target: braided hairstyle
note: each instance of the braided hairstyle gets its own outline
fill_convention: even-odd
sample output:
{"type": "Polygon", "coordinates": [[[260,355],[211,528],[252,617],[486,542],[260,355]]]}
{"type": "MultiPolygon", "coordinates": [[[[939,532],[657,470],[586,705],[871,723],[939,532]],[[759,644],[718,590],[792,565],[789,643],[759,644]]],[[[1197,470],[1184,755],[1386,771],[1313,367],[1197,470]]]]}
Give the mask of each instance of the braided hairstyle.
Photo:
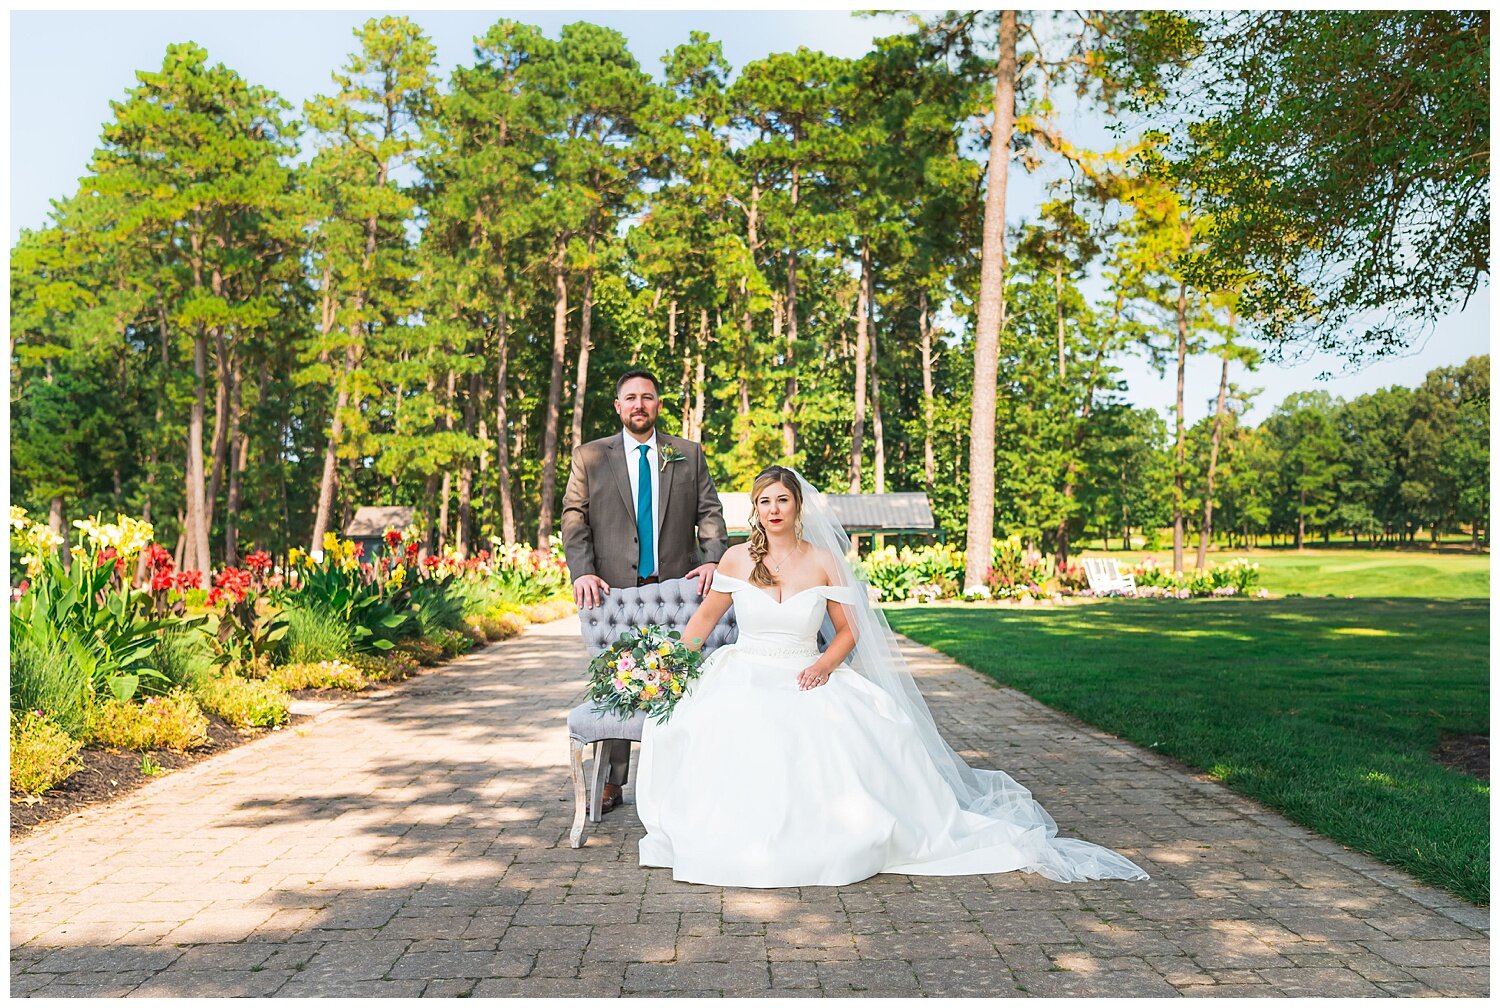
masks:
{"type": "Polygon", "coordinates": [[[795,505],[797,533],[800,541],[803,502],[800,483],[794,471],[784,466],[772,465],[763,470],[754,481],[751,494],[752,509],[749,520],[750,532],[748,543],[749,554],[755,566],[749,579],[750,583],[764,587],[770,587],[780,584],[764,563],[769,550],[768,535],[758,516],[757,500],[765,488],[774,484],[780,484],[786,488],[795,505]]]}

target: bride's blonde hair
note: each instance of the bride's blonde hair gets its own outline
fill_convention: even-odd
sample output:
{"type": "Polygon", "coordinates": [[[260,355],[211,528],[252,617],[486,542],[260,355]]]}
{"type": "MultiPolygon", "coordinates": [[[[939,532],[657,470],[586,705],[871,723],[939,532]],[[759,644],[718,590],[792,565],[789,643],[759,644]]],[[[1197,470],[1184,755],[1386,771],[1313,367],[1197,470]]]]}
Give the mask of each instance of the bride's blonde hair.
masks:
{"type": "Polygon", "coordinates": [[[784,486],[795,503],[796,514],[795,527],[800,542],[803,501],[800,483],[795,472],[783,466],[773,465],[763,470],[754,481],[751,494],[752,509],[749,517],[750,533],[747,547],[754,566],[749,582],[766,588],[780,584],[764,563],[769,550],[768,535],[758,516],[757,501],[762,491],[768,486],[779,483],[784,486]]]}

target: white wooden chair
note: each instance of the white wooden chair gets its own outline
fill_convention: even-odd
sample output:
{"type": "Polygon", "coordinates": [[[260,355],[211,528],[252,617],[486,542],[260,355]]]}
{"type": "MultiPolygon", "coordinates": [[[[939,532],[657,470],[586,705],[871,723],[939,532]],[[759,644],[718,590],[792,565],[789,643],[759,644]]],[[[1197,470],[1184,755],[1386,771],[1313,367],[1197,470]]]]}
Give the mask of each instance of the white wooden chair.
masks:
{"type": "MultiPolygon", "coordinates": [[[[626,630],[650,623],[682,630],[700,603],[697,580],[682,578],[631,588],[614,588],[595,609],[580,609],[583,637],[592,658],[608,648],[626,630]]],[[[573,848],[581,847],[585,818],[597,824],[602,816],[602,792],[608,770],[600,743],[614,739],[640,743],[646,715],[638,712],[629,719],[595,711],[593,701],[586,700],[571,711],[567,719],[570,744],[570,764],[576,809],[569,842],[573,848]],[[593,749],[592,772],[585,776],[584,765],[585,751],[593,749]]],[[[738,629],[732,605],[704,643],[704,654],[736,639],[738,629]]]]}
{"type": "Polygon", "coordinates": [[[1090,590],[1097,596],[1117,594],[1136,595],[1136,587],[1133,574],[1121,572],[1116,560],[1112,558],[1083,558],[1083,563],[1090,590]]]}

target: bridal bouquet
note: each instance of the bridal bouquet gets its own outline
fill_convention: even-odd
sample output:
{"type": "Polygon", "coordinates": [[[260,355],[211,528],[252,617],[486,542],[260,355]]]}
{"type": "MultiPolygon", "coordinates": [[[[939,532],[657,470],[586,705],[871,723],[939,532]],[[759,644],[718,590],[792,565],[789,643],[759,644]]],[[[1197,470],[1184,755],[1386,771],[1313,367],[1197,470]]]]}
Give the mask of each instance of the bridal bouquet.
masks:
{"type": "Polygon", "coordinates": [[[589,667],[590,681],[587,694],[598,710],[627,718],[642,710],[660,723],[667,722],[673,708],[693,679],[699,675],[704,656],[682,644],[679,631],[651,624],[626,632],[611,646],[591,661],[589,667]]]}

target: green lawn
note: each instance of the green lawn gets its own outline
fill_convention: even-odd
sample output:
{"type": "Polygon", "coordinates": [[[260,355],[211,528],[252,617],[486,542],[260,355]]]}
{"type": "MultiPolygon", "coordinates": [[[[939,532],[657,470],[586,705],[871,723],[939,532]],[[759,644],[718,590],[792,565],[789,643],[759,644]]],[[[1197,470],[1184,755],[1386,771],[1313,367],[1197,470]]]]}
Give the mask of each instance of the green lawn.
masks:
{"type": "Polygon", "coordinates": [[[1117,600],[1065,608],[1016,609],[961,606],[897,606],[886,609],[893,628],[1055,708],[1209,773],[1235,791],[1259,800],[1306,826],[1480,905],[1488,905],[1489,797],[1485,784],[1435,762],[1429,754],[1443,734],[1488,732],[1488,604],[1478,600],[1301,598],[1262,600],[1117,600]]]}
{"type": "MultiPolygon", "coordinates": [[[[1389,597],[1444,599],[1489,597],[1489,556],[1483,555],[1425,553],[1417,551],[1393,551],[1330,549],[1299,553],[1292,551],[1228,551],[1208,554],[1211,561],[1220,564],[1235,556],[1244,556],[1260,564],[1260,585],[1274,595],[1389,597]]],[[[1085,556],[1105,556],[1133,564],[1149,555],[1165,566],[1170,566],[1171,552],[1087,552],[1085,556]]],[[[1194,554],[1189,550],[1184,568],[1193,569],[1194,554]]]]}

